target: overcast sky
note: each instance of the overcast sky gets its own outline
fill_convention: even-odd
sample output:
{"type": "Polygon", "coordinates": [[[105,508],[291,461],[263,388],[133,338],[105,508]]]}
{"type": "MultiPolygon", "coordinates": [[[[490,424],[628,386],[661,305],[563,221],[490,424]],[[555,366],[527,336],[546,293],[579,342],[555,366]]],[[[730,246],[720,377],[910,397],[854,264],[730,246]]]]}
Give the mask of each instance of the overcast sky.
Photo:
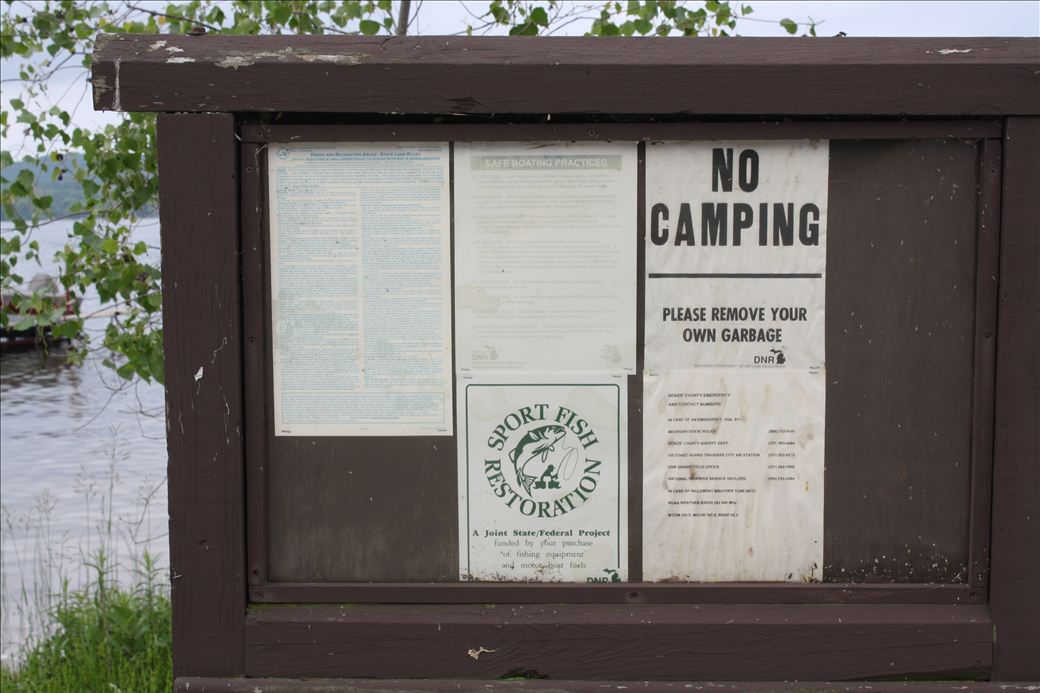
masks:
{"type": "MultiPolygon", "coordinates": [[[[816,21],[818,36],[832,36],[840,32],[856,37],[879,36],[916,36],[981,37],[1040,36],[1040,0],[980,1],[921,1],[743,0],[734,0],[733,5],[750,4],[754,10],[750,16],[739,20],[736,33],[746,36],[787,36],[777,23],[780,19],[787,18],[803,23],[811,19],[816,21]]],[[[423,35],[456,34],[464,31],[467,23],[478,27],[480,14],[487,11],[488,0],[413,0],[413,19],[409,33],[423,35]]],[[[67,71],[52,87],[52,96],[64,94],[59,103],[67,110],[74,112],[74,125],[89,126],[114,120],[112,114],[98,114],[93,111],[89,89],[82,73],[67,71]]],[[[17,126],[12,126],[10,137],[1,142],[4,149],[11,149],[17,158],[28,152],[21,151],[23,142],[17,126]]],[[[556,35],[581,35],[588,30],[591,19],[569,23],[558,31],[556,35]]],[[[21,95],[16,82],[4,82],[1,96],[5,106],[9,99],[21,95]]],[[[17,73],[9,61],[3,61],[3,78],[11,78],[17,73]]],[[[563,0],[564,13],[589,3],[563,0]]],[[[138,4],[163,9],[166,3],[144,0],[138,4]]]]}
{"type": "MultiPolygon", "coordinates": [[[[733,0],[732,6],[749,5],[755,10],[749,17],[739,21],[737,32],[747,36],[778,36],[787,34],[775,23],[784,17],[803,22],[811,18],[819,22],[818,34],[826,37],[842,31],[851,36],[1040,36],[1040,0],[987,1],[965,0],[935,1],[879,0],[840,1],[826,0],[733,0]]],[[[489,2],[469,0],[462,2],[442,0],[423,0],[412,4],[418,6],[412,32],[426,35],[455,33],[466,21],[468,11],[476,15],[486,11],[489,2]]],[[[588,23],[576,23],[563,30],[563,34],[582,35],[588,28],[588,23]]],[[[562,4],[588,4],[583,2],[572,3],[566,2],[562,4]]]]}

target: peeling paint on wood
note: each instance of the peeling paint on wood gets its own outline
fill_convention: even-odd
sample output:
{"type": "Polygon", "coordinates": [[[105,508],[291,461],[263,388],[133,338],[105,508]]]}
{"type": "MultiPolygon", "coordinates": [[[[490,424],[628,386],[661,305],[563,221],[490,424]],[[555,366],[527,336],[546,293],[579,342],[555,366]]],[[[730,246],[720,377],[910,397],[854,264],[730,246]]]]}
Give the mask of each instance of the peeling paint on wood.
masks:
{"type": "Polygon", "coordinates": [[[1034,39],[965,39],[952,48],[947,39],[791,38],[723,38],[691,42],[682,38],[615,38],[605,41],[557,37],[438,37],[101,35],[92,67],[94,77],[107,73],[115,61],[123,61],[120,94],[95,90],[95,106],[107,110],[151,111],[158,100],[173,111],[297,111],[305,101],[309,112],[342,113],[554,113],[697,114],[758,115],[768,102],[769,112],[790,115],[877,115],[896,103],[900,113],[907,116],[992,113],[1040,114],[1040,84],[1034,39]],[[195,61],[190,71],[166,60],[171,47],[195,61]],[[315,63],[328,68],[319,72],[308,69],[315,63]]]}
{"type": "Polygon", "coordinates": [[[251,66],[267,58],[272,58],[282,62],[288,62],[301,61],[307,63],[326,63],[344,65],[355,65],[362,62],[362,57],[356,54],[347,53],[341,54],[316,54],[305,51],[294,51],[292,47],[287,47],[279,51],[262,51],[229,55],[221,60],[214,63],[217,67],[236,69],[251,66]]]}

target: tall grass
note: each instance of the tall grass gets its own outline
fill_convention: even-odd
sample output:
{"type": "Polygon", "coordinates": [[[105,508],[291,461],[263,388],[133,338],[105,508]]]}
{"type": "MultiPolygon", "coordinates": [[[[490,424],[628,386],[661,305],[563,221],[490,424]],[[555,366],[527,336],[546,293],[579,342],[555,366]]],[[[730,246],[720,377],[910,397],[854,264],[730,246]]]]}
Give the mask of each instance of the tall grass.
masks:
{"type": "Polygon", "coordinates": [[[96,580],[76,591],[63,591],[49,615],[52,622],[52,633],[27,647],[20,664],[14,672],[4,668],[0,677],[0,687],[5,691],[63,692],[70,691],[169,691],[172,681],[170,602],[165,593],[157,584],[144,580],[128,588],[110,584],[105,572],[108,568],[99,560],[95,566],[98,571],[96,580]]]}
{"type": "Polygon", "coordinates": [[[131,692],[168,691],[172,683],[171,636],[169,585],[162,568],[146,547],[149,540],[148,503],[163,484],[139,491],[139,515],[134,518],[113,518],[111,499],[119,478],[115,470],[120,454],[114,442],[107,480],[80,479],[76,487],[85,500],[86,523],[93,529],[84,543],[71,548],[66,538],[52,536],[50,519],[58,504],[45,492],[37,501],[35,509],[23,517],[13,518],[4,507],[2,551],[30,553],[14,557],[19,570],[18,576],[5,575],[1,588],[5,631],[16,625],[22,643],[10,661],[0,668],[0,687],[3,693],[77,691],[131,692]]]}

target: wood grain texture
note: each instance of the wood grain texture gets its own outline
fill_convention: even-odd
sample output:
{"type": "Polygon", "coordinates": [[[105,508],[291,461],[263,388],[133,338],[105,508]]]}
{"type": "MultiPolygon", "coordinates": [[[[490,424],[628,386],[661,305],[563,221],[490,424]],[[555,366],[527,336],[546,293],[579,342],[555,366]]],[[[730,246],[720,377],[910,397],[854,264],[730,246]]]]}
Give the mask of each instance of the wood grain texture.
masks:
{"type": "Polygon", "coordinates": [[[992,507],[992,476],[996,338],[999,274],[1001,171],[1001,143],[997,140],[982,140],[979,149],[978,211],[976,252],[977,262],[975,285],[975,345],[973,386],[971,496],[969,539],[969,583],[976,587],[986,587],[989,578],[990,523],[992,507]]]}
{"type": "Polygon", "coordinates": [[[546,693],[577,693],[625,690],[634,691],[744,693],[779,693],[788,691],[802,693],[927,693],[947,691],[997,692],[1008,693],[1035,691],[1035,686],[1027,683],[1016,684],[976,681],[883,681],[864,683],[850,683],[830,681],[758,681],[715,682],[609,681],[540,680],[536,679],[510,680],[421,680],[305,679],[250,678],[240,679],[225,679],[186,677],[175,680],[175,693],[485,693],[489,691],[540,691],[546,693]]]}
{"type": "Polygon", "coordinates": [[[242,639],[246,592],[244,570],[242,404],[238,245],[238,189],[234,118],[229,115],[188,115],[161,115],[158,124],[167,434],[174,670],[176,675],[231,675],[242,671],[242,639]]]}
{"type": "Polygon", "coordinates": [[[533,605],[374,606],[274,606],[254,609],[246,621],[246,676],[429,678],[495,678],[521,675],[562,679],[841,680],[871,677],[984,675],[990,667],[992,632],[985,606],[825,606],[723,605],[613,606],[533,605]]]}
{"type": "Polygon", "coordinates": [[[592,121],[568,123],[549,122],[521,123],[486,122],[479,124],[479,131],[475,131],[473,123],[449,122],[454,119],[438,117],[437,122],[419,123],[286,123],[246,122],[241,125],[241,136],[244,142],[318,142],[465,141],[479,136],[479,141],[611,141],[726,139],[847,139],[852,133],[857,140],[878,139],[999,139],[1003,137],[1003,121],[990,118],[955,120],[877,120],[851,123],[847,121],[796,121],[766,118],[741,122],[710,122],[700,121],[678,122],[645,122],[596,122],[592,121]]]}
{"type": "Polygon", "coordinates": [[[264,182],[265,176],[261,175],[266,147],[248,143],[240,146],[240,208],[242,235],[242,251],[243,387],[246,402],[245,413],[246,539],[247,543],[248,581],[250,585],[267,583],[267,540],[266,515],[267,483],[267,422],[270,418],[272,403],[266,394],[264,374],[269,351],[266,335],[267,309],[270,304],[270,288],[265,271],[266,250],[261,215],[265,198],[264,182]]]}
{"type": "Polygon", "coordinates": [[[275,603],[398,603],[402,604],[519,603],[616,604],[866,604],[987,604],[987,591],[964,585],[939,584],[745,583],[633,583],[597,585],[540,583],[519,584],[515,583],[378,583],[356,584],[304,583],[269,583],[252,591],[253,601],[275,603]]]}
{"type": "Polygon", "coordinates": [[[975,326],[975,293],[978,154],[975,142],[935,140],[927,141],[832,141],[827,251],[827,402],[824,579],[833,581],[964,582],[967,578],[975,326]]]}
{"type": "Polygon", "coordinates": [[[1037,39],[719,38],[693,41],[681,38],[414,37],[103,35],[98,36],[92,70],[96,110],[150,111],[500,114],[505,113],[725,114],[844,115],[1035,115],[1040,109],[1037,39]]]}
{"type": "Polygon", "coordinates": [[[1001,234],[1000,303],[998,318],[991,563],[991,602],[995,625],[995,678],[1002,680],[1040,680],[1040,216],[1040,118],[1008,119],[1005,143],[1001,234]]]}
{"type": "Polygon", "coordinates": [[[446,581],[458,579],[457,481],[455,440],[451,437],[347,438],[270,437],[268,443],[267,488],[277,490],[267,496],[268,573],[270,581],[446,581]]]}

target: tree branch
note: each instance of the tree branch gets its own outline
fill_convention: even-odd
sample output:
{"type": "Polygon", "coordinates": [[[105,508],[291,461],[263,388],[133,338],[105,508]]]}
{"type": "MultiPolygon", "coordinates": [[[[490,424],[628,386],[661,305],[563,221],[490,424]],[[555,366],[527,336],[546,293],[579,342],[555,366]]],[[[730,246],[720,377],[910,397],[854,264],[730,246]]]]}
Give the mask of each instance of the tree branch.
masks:
{"type": "Polygon", "coordinates": [[[151,16],[169,19],[174,21],[189,22],[197,26],[202,27],[210,31],[219,32],[222,28],[198,20],[186,17],[169,14],[144,8],[128,2],[127,7],[131,10],[147,14],[151,16]]]}
{"type": "Polygon", "coordinates": [[[400,5],[398,19],[395,33],[399,36],[403,36],[407,34],[411,4],[411,0],[400,0],[400,5]]]}

